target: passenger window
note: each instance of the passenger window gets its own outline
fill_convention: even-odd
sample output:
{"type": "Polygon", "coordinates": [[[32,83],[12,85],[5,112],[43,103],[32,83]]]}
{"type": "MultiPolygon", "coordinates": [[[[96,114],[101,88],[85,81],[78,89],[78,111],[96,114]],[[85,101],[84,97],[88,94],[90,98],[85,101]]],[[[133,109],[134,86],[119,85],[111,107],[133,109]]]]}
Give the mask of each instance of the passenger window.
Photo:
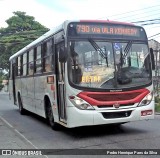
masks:
{"type": "Polygon", "coordinates": [[[27,72],[27,53],[23,54],[23,76],[26,76],[27,72]]]}
{"type": "Polygon", "coordinates": [[[41,50],[41,46],[40,44],[37,48],[36,53],[36,63],[35,61],[36,65],[36,71],[35,69],[36,73],[41,73],[42,71],[42,55],[41,50]]]}
{"type": "Polygon", "coordinates": [[[18,72],[17,76],[20,76],[21,74],[21,57],[19,55],[18,60],[18,65],[17,69],[18,67],[18,72]]]}
{"type": "Polygon", "coordinates": [[[34,70],[33,72],[34,69],[34,65],[33,58],[34,53],[33,49],[29,51],[29,61],[28,65],[29,75],[33,75],[34,70]]]}
{"type": "Polygon", "coordinates": [[[52,71],[52,50],[53,52],[52,47],[52,40],[49,40],[46,44],[46,51],[44,53],[44,72],[48,72],[52,71]]]}

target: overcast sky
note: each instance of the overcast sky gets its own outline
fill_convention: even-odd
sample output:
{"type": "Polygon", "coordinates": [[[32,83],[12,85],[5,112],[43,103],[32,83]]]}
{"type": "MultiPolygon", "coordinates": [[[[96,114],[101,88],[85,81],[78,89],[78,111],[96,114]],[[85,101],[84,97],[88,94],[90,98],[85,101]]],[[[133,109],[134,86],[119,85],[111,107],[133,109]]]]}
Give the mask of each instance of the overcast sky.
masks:
{"type": "MultiPolygon", "coordinates": [[[[40,22],[43,25],[49,28],[52,28],[60,24],[65,20],[78,19],[105,19],[122,21],[129,22],[143,21],[156,19],[160,19],[160,0],[0,0],[0,27],[7,27],[5,20],[12,16],[14,11],[24,11],[27,15],[34,16],[36,21],[40,22]]],[[[160,24],[154,24],[150,25],[144,26],[147,32],[148,37],[160,33],[160,24]]],[[[160,42],[160,36],[153,36],[154,39],[160,42]]],[[[158,20],[157,23],[160,23],[160,20],[158,20]]],[[[150,21],[149,23],[154,22],[156,21],[150,21]]]]}

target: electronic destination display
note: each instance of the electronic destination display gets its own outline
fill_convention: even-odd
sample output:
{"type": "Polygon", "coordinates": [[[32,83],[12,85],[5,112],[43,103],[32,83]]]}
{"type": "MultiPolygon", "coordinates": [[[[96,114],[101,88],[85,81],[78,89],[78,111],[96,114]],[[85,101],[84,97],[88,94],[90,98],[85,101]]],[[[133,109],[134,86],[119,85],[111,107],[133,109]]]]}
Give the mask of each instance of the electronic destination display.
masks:
{"type": "Polygon", "coordinates": [[[90,36],[95,37],[93,36],[101,37],[120,38],[128,38],[130,37],[140,39],[145,39],[147,38],[145,32],[143,28],[132,25],[119,24],[105,23],[86,23],[79,22],[75,23],[70,23],[68,27],[68,34],[69,36],[86,37],[90,36]]]}

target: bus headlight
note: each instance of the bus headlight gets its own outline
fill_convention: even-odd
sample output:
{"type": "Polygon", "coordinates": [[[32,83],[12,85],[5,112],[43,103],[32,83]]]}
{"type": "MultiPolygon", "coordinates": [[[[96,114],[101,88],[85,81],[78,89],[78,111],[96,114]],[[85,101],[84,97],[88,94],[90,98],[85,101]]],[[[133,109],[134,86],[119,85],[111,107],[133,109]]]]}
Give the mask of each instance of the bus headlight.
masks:
{"type": "Polygon", "coordinates": [[[143,99],[138,106],[145,106],[149,104],[150,104],[150,103],[152,100],[153,96],[153,92],[152,92],[148,94],[143,98],[143,99]]]}
{"type": "Polygon", "coordinates": [[[82,99],[76,96],[70,96],[69,98],[70,100],[75,106],[76,107],[81,110],[94,110],[93,106],[92,106],[88,103],[82,99]]]}

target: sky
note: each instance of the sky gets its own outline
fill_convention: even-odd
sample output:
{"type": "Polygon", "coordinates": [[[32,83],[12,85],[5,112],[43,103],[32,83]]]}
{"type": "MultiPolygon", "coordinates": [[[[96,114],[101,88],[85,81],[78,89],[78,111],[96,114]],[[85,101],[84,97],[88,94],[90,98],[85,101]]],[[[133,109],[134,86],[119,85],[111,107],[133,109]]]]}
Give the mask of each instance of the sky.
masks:
{"type": "Polygon", "coordinates": [[[160,19],[160,0],[0,0],[0,27],[7,27],[7,24],[5,22],[8,18],[12,17],[14,11],[21,11],[26,12],[27,15],[34,16],[36,21],[49,28],[53,28],[59,25],[65,20],[88,19],[96,19],[94,20],[101,19],[106,19],[127,22],[131,22],[144,21],[146,22],[140,23],[135,23],[139,25],[149,23],[159,23],[157,24],[143,25],[147,33],[147,36],[151,39],[158,40],[156,41],[160,42],[160,34],[154,37],[153,35],[160,33],[160,20],[154,20],[156,19],[160,19]],[[151,20],[148,23],[147,20],[151,20]]]}

